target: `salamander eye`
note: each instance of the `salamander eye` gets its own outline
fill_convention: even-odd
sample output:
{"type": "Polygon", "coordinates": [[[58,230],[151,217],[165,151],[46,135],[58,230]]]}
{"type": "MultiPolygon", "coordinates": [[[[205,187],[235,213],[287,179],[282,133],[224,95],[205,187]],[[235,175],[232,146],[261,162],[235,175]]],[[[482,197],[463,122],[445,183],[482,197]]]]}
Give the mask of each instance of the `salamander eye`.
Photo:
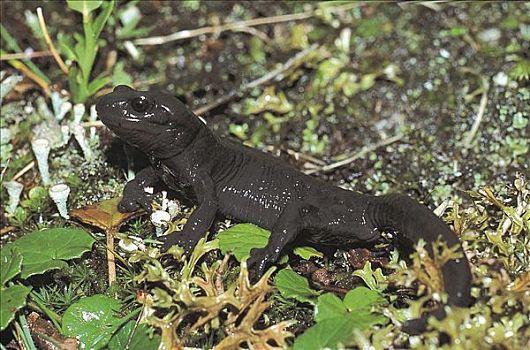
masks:
{"type": "Polygon", "coordinates": [[[131,101],[131,106],[133,110],[139,113],[144,113],[150,109],[152,104],[150,102],[146,97],[142,96],[135,98],[131,101]]]}

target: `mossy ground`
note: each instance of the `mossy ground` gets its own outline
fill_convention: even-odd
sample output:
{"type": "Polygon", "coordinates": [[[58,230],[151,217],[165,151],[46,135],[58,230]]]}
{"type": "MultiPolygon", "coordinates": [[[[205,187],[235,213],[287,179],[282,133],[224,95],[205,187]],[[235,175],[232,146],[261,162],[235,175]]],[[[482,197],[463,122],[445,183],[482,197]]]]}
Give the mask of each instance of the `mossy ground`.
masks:
{"type": "MultiPolygon", "coordinates": [[[[235,91],[237,96],[202,115],[219,135],[238,138],[262,150],[278,155],[304,171],[313,171],[347,158],[390,137],[400,135],[396,142],[366,152],[349,164],[326,171],[316,171],[315,175],[345,188],[372,194],[404,192],[434,208],[446,204],[445,217],[460,236],[473,265],[475,306],[469,311],[458,311],[422,337],[404,338],[397,327],[370,331],[355,338],[357,346],[439,348],[441,330],[451,337],[446,346],[454,348],[520,348],[530,345],[530,323],[528,316],[530,249],[529,226],[530,134],[530,95],[528,66],[530,43],[530,6],[523,2],[360,4],[347,11],[333,12],[338,3],[326,3],[320,14],[303,20],[262,25],[246,31],[229,31],[153,46],[139,46],[140,58],[133,60],[111,30],[105,31],[97,70],[104,70],[105,59],[114,50],[138,89],[165,88],[196,109],[235,91]],[[273,81],[239,94],[241,86],[260,77],[316,42],[318,47],[280,81],[273,81]],[[482,121],[474,128],[478,117],[482,121]]],[[[293,2],[260,2],[192,1],[188,2],[141,2],[137,5],[143,15],[139,26],[152,27],[149,36],[259,17],[306,11],[315,3],[293,2]]],[[[100,141],[93,144],[99,161],[86,164],[74,144],[52,154],[52,170],[73,187],[72,204],[78,206],[118,195],[124,182],[120,169],[126,165],[121,148],[106,130],[98,129],[100,141]]],[[[16,127],[12,159],[1,181],[14,175],[32,159],[28,142],[33,127],[43,119],[33,107],[40,91],[30,90],[8,101],[2,107],[2,126],[16,127]],[[30,117],[20,113],[24,106],[34,110],[30,117]]],[[[329,288],[347,288],[363,283],[348,272],[350,262],[339,252],[312,263],[312,267],[297,266],[318,284],[327,281],[329,288]],[[332,276],[314,278],[314,271],[323,268],[332,276]]],[[[24,24],[24,9],[34,10],[34,2],[2,2],[2,24],[25,45],[39,46],[24,24]]],[[[2,227],[14,226],[13,236],[44,226],[64,223],[53,217],[54,209],[49,203],[43,208],[29,209],[29,217],[19,226],[2,215],[2,227]]],[[[299,319],[294,331],[299,333],[312,324],[312,308],[279,303],[270,314],[273,319],[299,319]]],[[[72,25],[73,17],[61,16],[57,4],[52,2],[43,5],[52,35],[72,25]]],[[[51,59],[41,58],[34,61],[54,79],[65,81],[51,59]]],[[[21,177],[28,190],[39,183],[36,168],[21,177]]],[[[394,245],[380,245],[376,250],[387,255],[394,245]]],[[[212,340],[199,337],[195,345],[211,344],[212,340]]],[[[402,301],[398,289],[394,294],[402,301]]]]}

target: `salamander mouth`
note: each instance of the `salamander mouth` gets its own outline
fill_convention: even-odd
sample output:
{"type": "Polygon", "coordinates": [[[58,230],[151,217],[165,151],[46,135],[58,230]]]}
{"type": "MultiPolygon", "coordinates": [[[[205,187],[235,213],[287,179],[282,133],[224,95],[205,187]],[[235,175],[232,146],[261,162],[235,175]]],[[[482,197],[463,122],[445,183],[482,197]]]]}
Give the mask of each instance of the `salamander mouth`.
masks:
{"type": "Polygon", "coordinates": [[[107,111],[106,108],[102,108],[98,106],[96,106],[96,110],[99,118],[106,126],[112,129],[117,128],[121,128],[122,126],[119,116],[112,115],[116,113],[107,111]]]}
{"type": "Polygon", "coordinates": [[[122,124],[119,120],[115,120],[107,118],[103,121],[105,125],[109,128],[113,130],[118,129],[116,130],[122,129],[122,124]]]}
{"type": "Polygon", "coordinates": [[[100,98],[96,105],[96,109],[99,119],[107,126],[112,129],[117,128],[122,128],[123,124],[122,116],[119,109],[115,106],[120,103],[111,97],[112,94],[109,94],[100,98]]]}

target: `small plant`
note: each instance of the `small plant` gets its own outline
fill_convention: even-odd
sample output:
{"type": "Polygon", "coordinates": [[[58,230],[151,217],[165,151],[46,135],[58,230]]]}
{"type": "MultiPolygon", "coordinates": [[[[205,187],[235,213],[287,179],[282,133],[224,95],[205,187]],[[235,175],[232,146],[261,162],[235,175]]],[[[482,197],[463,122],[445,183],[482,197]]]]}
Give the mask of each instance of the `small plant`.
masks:
{"type": "MultiPolygon", "coordinates": [[[[69,265],[64,261],[78,257],[91,248],[94,240],[89,234],[79,229],[58,228],[32,232],[12,243],[5,245],[0,251],[0,261],[2,265],[2,270],[0,274],[0,298],[2,302],[0,309],[0,330],[4,330],[15,317],[17,310],[25,306],[27,296],[32,289],[21,284],[14,284],[15,280],[19,278],[25,280],[31,276],[41,274],[53,269],[63,269],[69,265]]],[[[46,294],[49,300],[62,301],[65,306],[76,296],[74,290],[59,293],[53,286],[46,294]]],[[[57,319],[46,308],[42,310],[52,319],[57,319]]],[[[39,301],[43,295],[38,295],[39,301]]]]}
{"type": "Polygon", "coordinates": [[[93,67],[99,47],[99,37],[115,6],[115,1],[81,1],[67,0],[67,4],[69,8],[82,14],[83,18],[83,35],[74,32],[73,36],[65,35],[59,37],[61,51],[71,60],[76,63],[76,66],[70,68],[68,73],[69,85],[75,103],[83,103],[105,85],[110,82],[110,78],[106,73],[102,73],[95,78],[91,79],[93,67]],[[100,14],[93,19],[93,12],[101,8],[100,14]]]}
{"type": "Polygon", "coordinates": [[[510,76],[516,80],[521,81],[530,80],[530,60],[527,60],[523,59],[517,63],[512,69],[510,72],[510,76]]]}
{"type": "MultiPolygon", "coordinates": [[[[25,59],[21,60],[17,59],[8,59],[7,62],[16,69],[22,72],[42,88],[45,92],[49,90],[50,79],[29,59],[25,59]]],[[[0,55],[5,55],[9,52],[20,53],[23,51],[16,40],[2,24],[0,24],[0,36],[3,46],[0,50],[0,55]]],[[[8,89],[4,86],[2,86],[2,96],[7,93],[8,89]]]]}

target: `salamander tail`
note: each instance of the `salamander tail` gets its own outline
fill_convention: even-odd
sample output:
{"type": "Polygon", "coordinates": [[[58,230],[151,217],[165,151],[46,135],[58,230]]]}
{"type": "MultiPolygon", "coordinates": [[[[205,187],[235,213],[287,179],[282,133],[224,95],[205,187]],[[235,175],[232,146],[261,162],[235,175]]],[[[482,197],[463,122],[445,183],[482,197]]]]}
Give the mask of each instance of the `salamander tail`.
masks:
{"type": "MultiPolygon", "coordinates": [[[[371,197],[370,204],[368,212],[375,226],[380,229],[394,229],[415,245],[422,238],[426,243],[426,247],[432,255],[432,243],[441,237],[448,247],[458,246],[463,257],[450,260],[442,267],[442,272],[445,291],[448,295],[448,304],[452,306],[465,307],[471,305],[471,298],[470,291],[472,279],[469,263],[455,233],[439,218],[426,207],[405,195],[392,194],[388,195],[371,197]]],[[[434,316],[439,319],[445,317],[445,310],[441,308],[414,320],[408,321],[404,326],[404,330],[408,333],[415,334],[423,332],[426,328],[428,316],[434,316]]]]}

